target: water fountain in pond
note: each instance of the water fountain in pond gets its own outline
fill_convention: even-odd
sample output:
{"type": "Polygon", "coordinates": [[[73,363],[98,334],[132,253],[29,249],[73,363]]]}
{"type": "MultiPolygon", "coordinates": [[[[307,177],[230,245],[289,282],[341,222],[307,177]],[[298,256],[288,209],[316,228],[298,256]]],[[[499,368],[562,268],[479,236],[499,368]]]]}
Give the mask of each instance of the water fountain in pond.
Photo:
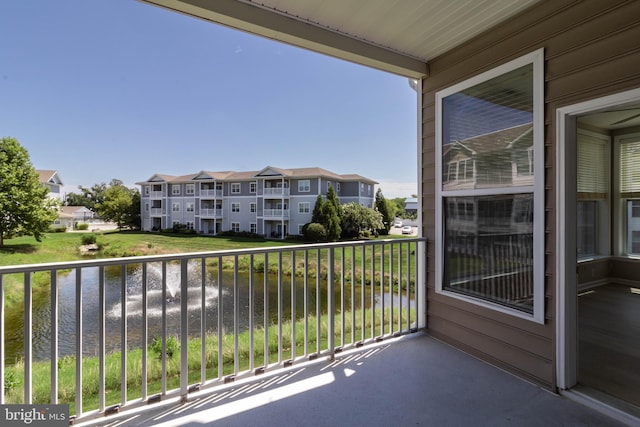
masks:
{"type": "MultiPolygon", "coordinates": [[[[168,316],[179,315],[181,308],[181,293],[180,289],[181,283],[181,265],[169,263],[166,266],[166,293],[163,294],[162,285],[163,271],[161,263],[149,263],[147,267],[147,318],[161,317],[163,313],[163,307],[168,316]]],[[[142,269],[138,268],[134,273],[128,275],[127,284],[127,315],[132,316],[142,316],[143,303],[142,284],[142,269]]],[[[188,272],[188,278],[187,306],[189,311],[201,309],[203,289],[201,285],[202,275],[200,262],[189,263],[188,272]]],[[[218,289],[213,282],[208,282],[204,288],[204,297],[207,307],[218,305],[218,289]]],[[[120,318],[122,311],[121,301],[117,301],[108,311],[109,317],[120,318]]]]}

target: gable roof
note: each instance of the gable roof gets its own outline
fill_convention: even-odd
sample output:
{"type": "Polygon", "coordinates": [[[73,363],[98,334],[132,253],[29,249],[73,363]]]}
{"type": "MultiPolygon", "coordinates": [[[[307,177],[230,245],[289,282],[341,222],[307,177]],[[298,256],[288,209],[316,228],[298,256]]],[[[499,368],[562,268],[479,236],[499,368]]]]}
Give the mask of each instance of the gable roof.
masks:
{"type": "Polygon", "coordinates": [[[283,177],[300,179],[307,178],[323,177],[331,180],[340,181],[353,181],[377,184],[378,182],[357,174],[351,174],[341,175],[319,167],[314,167],[287,169],[268,166],[259,171],[242,171],[238,172],[224,171],[220,172],[202,171],[197,173],[180,176],[175,176],[160,174],[155,174],[146,181],[136,183],[140,185],[155,183],[181,183],[206,180],[235,181],[233,180],[244,181],[261,177],[283,177]]]}
{"type": "Polygon", "coordinates": [[[63,184],[56,170],[43,170],[35,169],[39,176],[39,181],[44,184],[50,184],[63,185],[63,184]]]}

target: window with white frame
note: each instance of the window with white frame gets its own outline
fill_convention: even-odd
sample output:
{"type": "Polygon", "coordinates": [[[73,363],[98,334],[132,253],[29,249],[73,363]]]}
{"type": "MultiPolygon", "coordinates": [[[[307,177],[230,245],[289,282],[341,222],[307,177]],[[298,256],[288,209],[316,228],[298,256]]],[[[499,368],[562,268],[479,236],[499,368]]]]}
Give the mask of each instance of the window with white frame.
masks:
{"type": "Polygon", "coordinates": [[[609,254],[610,241],[609,237],[610,209],[610,158],[611,144],[608,136],[582,130],[578,130],[577,135],[577,204],[576,208],[577,254],[579,258],[609,254]]]}
{"type": "Polygon", "coordinates": [[[255,234],[256,232],[257,234],[257,224],[255,223],[251,223],[250,226],[250,232],[255,234]]]}
{"type": "Polygon", "coordinates": [[[172,195],[179,195],[180,193],[180,186],[179,184],[175,184],[171,186],[172,191],[172,195]]]}
{"type": "Polygon", "coordinates": [[[180,210],[180,204],[178,203],[172,203],[172,211],[175,212],[179,212],[180,210]]]}
{"type": "Polygon", "coordinates": [[[626,225],[626,231],[623,237],[625,244],[627,254],[634,255],[640,255],[640,134],[634,134],[622,137],[618,141],[618,157],[617,161],[619,172],[619,190],[620,204],[625,207],[626,225]]]}
{"type": "Polygon", "coordinates": [[[252,213],[256,213],[257,211],[257,204],[254,202],[253,201],[250,205],[250,212],[252,213]]]}
{"type": "Polygon", "coordinates": [[[310,213],[310,203],[308,202],[299,202],[298,205],[298,212],[301,214],[306,214],[310,213]]]}
{"type": "Polygon", "coordinates": [[[232,203],[231,206],[231,211],[235,213],[239,213],[240,211],[240,204],[238,203],[232,203]]]}
{"type": "Polygon", "coordinates": [[[341,186],[340,182],[336,182],[336,190],[339,194],[341,187],[341,186]]]}
{"type": "Polygon", "coordinates": [[[298,192],[310,192],[310,180],[299,180],[298,183],[298,192]]]}
{"type": "Polygon", "coordinates": [[[232,222],[231,225],[231,231],[235,232],[239,232],[240,230],[240,223],[236,222],[232,222]]]}
{"type": "Polygon", "coordinates": [[[146,185],[145,187],[144,185],[144,195],[147,195],[147,197],[150,193],[150,186],[146,185]]]}
{"type": "Polygon", "coordinates": [[[255,182],[251,182],[250,185],[250,193],[256,193],[257,189],[257,183],[255,182]]]}
{"type": "Polygon", "coordinates": [[[185,191],[187,195],[191,195],[195,194],[195,184],[186,184],[186,186],[185,191]]]}
{"type": "Polygon", "coordinates": [[[194,228],[194,222],[190,221],[187,221],[186,224],[186,228],[190,230],[193,230],[194,228]]]}
{"type": "Polygon", "coordinates": [[[186,206],[186,211],[189,212],[194,212],[194,203],[187,203],[186,206]]]}
{"type": "Polygon", "coordinates": [[[145,203],[145,211],[148,212],[149,210],[149,203],[145,203]]]}
{"type": "Polygon", "coordinates": [[[234,194],[239,194],[241,191],[241,184],[239,183],[231,183],[231,193],[234,194]]]}
{"type": "Polygon", "coordinates": [[[543,246],[544,183],[543,96],[543,50],[539,50],[436,93],[437,130],[436,135],[436,232],[437,240],[436,262],[437,291],[446,295],[541,323],[544,319],[543,294],[544,255],[543,246]]]}

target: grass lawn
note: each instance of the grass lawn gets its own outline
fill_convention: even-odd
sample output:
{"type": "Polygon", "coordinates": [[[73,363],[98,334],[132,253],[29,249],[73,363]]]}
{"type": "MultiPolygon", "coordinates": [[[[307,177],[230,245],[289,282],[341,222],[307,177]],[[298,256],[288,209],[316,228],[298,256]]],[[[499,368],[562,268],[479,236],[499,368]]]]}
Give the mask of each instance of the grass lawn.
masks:
{"type": "MultiPolygon", "coordinates": [[[[291,243],[287,242],[231,237],[213,237],[182,235],[172,235],[130,231],[118,232],[92,233],[97,235],[97,243],[102,247],[101,251],[90,258],[103,258],[195,252],[236,249],[258,247],[269,247],[280,246],[291,243]]],[[[0,247],[0,265],[16,265],[71,261],[86,259],[79,251],[83,234],[93,234],[88,233],[71,232],[73,233],[47,233],[40,243],[32,237],[22,237],[6,240],[4,247],[0,247]]]]}

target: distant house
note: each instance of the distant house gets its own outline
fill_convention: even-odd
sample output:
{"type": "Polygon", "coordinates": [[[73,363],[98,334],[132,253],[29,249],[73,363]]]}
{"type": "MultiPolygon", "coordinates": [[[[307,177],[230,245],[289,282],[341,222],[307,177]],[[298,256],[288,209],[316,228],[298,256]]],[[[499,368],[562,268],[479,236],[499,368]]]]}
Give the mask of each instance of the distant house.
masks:
{"type": "Polygon", "coordinates": [[[83,206],[61,206],[58,217],[54,222],[54,226],[59,227],[63,227],[68,229],[72,229],[76,223],[85,223],[94,219],[95,215],[93,211],[83,206]]]}
{"type": "Polygon", "coordinates": [[[39,181],[50,190],[49,196],[58,200],[62,200],[61,190],[63,185],[63,183],[60,178],[57,171],[53,170],[41,170],[35,169],[39,176],[39,181]]]}
{"type": "Polygon", "coordinates": [[[406,198],[405,201],[405,212],[408,214],[417,214],[418,206],[418,199],[416,198],[406,198]]]}

